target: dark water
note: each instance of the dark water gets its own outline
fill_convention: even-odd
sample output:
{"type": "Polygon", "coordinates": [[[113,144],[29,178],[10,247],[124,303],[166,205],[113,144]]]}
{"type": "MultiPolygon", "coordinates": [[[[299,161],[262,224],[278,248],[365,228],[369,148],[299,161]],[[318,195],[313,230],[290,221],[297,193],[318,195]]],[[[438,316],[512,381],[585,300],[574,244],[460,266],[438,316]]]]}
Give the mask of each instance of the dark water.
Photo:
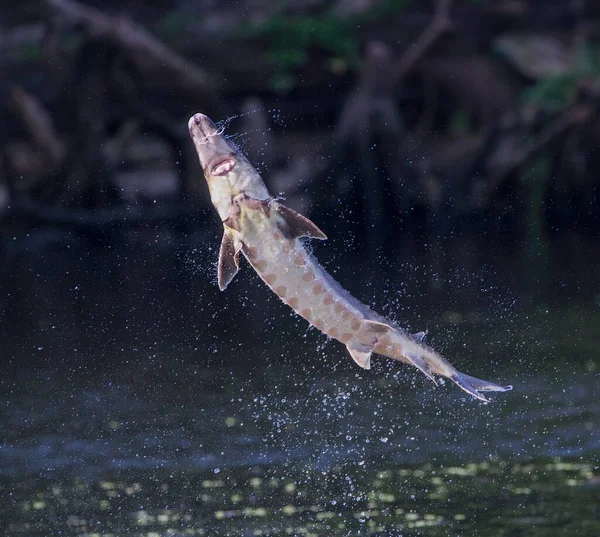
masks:
{"type": "Polygon", "coordinates": [[[430,329],[430,342],[464,372],[515,386],[514,392],[496,395],[492,404],[481,405],[449,383],[437,389],[409,367],[378,359],[371,371],[360,371],[337,343],[327,341],[263,291],[259,281],[245,268],[225,295],[214,286],[217,237],[138,230],[127,236],[86,238],[44,232],[5,243],[2,295],[3,378],[0,382],[0,533],[12,536],[312,535],[451,536],[600,536],[600,403],[599,374],[600,320],[598,265],[577,246],[545,272],[530,271],[531,261],[521,255],[473,249],[467,241],[445,245],[442,265],[433,247],[395,260],[349,258],[333,251],[323,260],[351,290],[413,330],[430,329]]]}

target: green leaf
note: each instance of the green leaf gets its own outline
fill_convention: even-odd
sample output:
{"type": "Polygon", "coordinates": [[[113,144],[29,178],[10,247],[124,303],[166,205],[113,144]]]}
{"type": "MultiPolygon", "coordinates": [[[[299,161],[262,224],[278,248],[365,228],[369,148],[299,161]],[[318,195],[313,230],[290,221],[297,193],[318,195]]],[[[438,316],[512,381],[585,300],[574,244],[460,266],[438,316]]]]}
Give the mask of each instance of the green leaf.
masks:
{"type": "Polygon", "coordinates": [[[550,113],[557,113],[574,103],[577,91],[577,78],[572,75],[559,75],[541,79],[532,86],[523,91],[522,98],[523,102],[540,108],[550,113]]]}

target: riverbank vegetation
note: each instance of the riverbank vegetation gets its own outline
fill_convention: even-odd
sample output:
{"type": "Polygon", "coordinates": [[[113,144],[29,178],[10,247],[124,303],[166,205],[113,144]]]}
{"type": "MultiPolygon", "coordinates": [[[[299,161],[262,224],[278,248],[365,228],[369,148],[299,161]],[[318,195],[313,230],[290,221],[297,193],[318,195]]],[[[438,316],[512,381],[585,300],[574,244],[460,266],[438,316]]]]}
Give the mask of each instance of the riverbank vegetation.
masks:
{"type": "Polygon", "coordinates": [[[206,216],[206,195],[186,129],[186,119],[198,110],[225,121],[229,130],[261,170],[275,195],[284,192],[291,204],[321,219],[340,214],[341,205],[352,211],[351,226],[372,244],[384,243],[386,235],[399,230],[437,238],[457,233],[488,232],[490,240],[525,240],[538,250],[559,233],[594,235],[598,232],[598,111],[600,91],[600,10],[591,2],[477,0],[421,2],[406,0],[243,2],[78,2],[74,0],[43,0],[3,6],[0,33],[0,133],[0,201],[4,223],[23,228],[48,224],[95,231],[148,223],[202,225],[206,216]]]}

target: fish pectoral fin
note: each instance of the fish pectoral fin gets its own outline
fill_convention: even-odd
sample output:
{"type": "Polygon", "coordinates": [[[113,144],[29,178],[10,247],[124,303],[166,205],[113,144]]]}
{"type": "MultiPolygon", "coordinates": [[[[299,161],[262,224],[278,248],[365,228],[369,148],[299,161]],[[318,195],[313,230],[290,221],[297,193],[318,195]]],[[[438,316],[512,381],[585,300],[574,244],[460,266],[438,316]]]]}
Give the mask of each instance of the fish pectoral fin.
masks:
{"type": "Polygon", "coordinates": [[[301,237],[308,237],[323,240],[327,239],[326,235],[310,220],[297,212],[277,202],[273,202],[271,206],[282,217],[285,222],[285,229],[281,229],[282,233],[289,239],[293,239],[301,237]]]}
{"type": "Polygon", "coordinates": [[[410,363],[416,367],[430,379],[434,384],[439,385],[436,379],[433,375],[430,368],[426,362],[423,357],[413,353],[404,353],[404,356],[408,359],[410,363]]]}
{"type": "Polygon", "coordinates": [[[218,284],[221,291],[225,290],[239,270],[239,252],[242,246],[241,243],[234,238],[231,233],[225,230],[223,236],[220,249],[218,267],[218,284]]]}
{"type": "Polygon", "coordinates": [[[361,349],[353,348],[347,345],[347,349],[353,359],[361,368],[366,369],[370,369],[371,366],[370,363],[372,352],[372,350],[369,350],[367,346],[361,347],[361,349]]]}

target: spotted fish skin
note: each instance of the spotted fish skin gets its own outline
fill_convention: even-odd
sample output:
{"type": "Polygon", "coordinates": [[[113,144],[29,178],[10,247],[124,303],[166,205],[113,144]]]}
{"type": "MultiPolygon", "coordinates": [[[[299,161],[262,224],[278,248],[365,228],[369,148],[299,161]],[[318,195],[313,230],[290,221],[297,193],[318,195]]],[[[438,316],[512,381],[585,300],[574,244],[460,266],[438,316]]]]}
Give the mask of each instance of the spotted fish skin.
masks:
{"type": "Polygon", "coordinates": [[[471,395],[487,403],[486,397],[480,392],[511,390],[510,386],[501,386],[460,373],[443,357],[423,342],[424,333],[411,335],[355,299],[334,280],[305,249],[302,238],[326,239],[325,234],[311,221],[275,200],[269,193],[261,177],[235,145],[222,134],[208,117],[202,114],[195,114],[188,124],[210,192],[211,199],[223,222],[224,232],[220,251],[218,273],[219,286],[223,291],[238,272],[240,251],[265,283],[289,306],[311,324],[328,336],[343,343],[356,363],[366,369],[370,368],[371,355],[375,353],[413,365],[436,383],[436,376],[447,377],[471,395]]]}
{"type": "MultiPolygon", "coordinates": [[[[295,236],[289,224],[282,215],[281,204],[274,200],[270,200],[261,208],[249,207],[244,200],[240,200],[240,224],[231,230],[242,244],[241,250],[246,258],[261,278],[283,301],[314,326],[329,336],[349,346],[359,348],[366,344],[373,346],[374,342],[362,327],[365,317],[363,309],[343,296],[333,280],[310,254],[305,249],[301,239],[295,236]]],[[[318,238],[326,238],[322,233],[317,233],[318,238]]]]}

